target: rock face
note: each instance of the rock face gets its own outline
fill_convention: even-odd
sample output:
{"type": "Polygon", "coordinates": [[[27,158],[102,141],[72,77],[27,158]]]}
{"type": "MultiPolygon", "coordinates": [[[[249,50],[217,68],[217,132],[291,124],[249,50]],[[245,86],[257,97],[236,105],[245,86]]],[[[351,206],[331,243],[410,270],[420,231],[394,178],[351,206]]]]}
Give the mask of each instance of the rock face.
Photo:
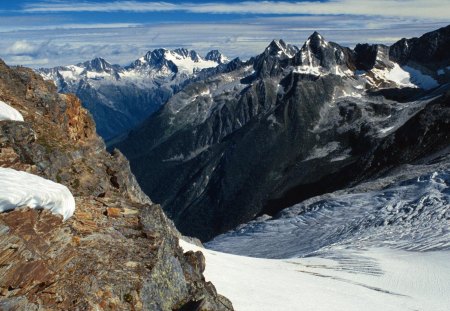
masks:
{"type": "Polygon", "coordinates": [[[450,40],[447,27],[417,39],[422,44],[416,44],[400,61],[397,50],[398,43],[390,47],[379,45],[359,45],[353,50],[325,40],[320,34],[314,33],[300,49],[279,41],[273,41],[262,54],[247,62],[233,61],[233,66],[220,66],[184,88],[117,146],[130,159],[131,167],[144,191],[163,207],[182,233],[206,240],[246,222],[261,214],[273,214],[304,199],[354,184],[390,169],[399,164],[415,160],[448,145],[449,141],[448,114],[448,83],[450,77],[430,71],[429,59],[435,59],[441,66],[450,67],[449,52],[445,47],[450,40]],[[424,62],[414,57],[425,44],[433,47],[424,62]],[[426,123],[420,116],[432,116],[433,123],[426,123]]]}
{"type": "MultiPolygon", "coordinates": [[[[77,209],[74,216],[67,221],[44,210],[23,207],[7,213],[0,214],[0,310],[233,310],[231,303],[216,292],[214,286],[203,278],[204,260],[201,253],[184,253],[178,245],[180,235],[158,205],[153,204],[141,190],[130,171],[128,162],[119,151],[108,154],[101,139],[96,135],[94,122],[75,96],[57,94],[53,83],[45,81],[29,69],[21,68],[10,68],[0,61],[0,98],[21,112],[26,122],[0,121],[0,166],[27,171],[66,185],[75,196],[77,209]]],[[[104,63],[98,62],[95,67],[104,69],[104,63]]]]}
{"type": "Polygon", "coordinates": [[[227,59],[217,50],[210,51],[203,59],[196,51],[184,49],[169,50],[163,49],[157,49],[149,52],[144,56],[125,67],[113,65],[100,57],[80,64],[53,68],[42,68],[37,71],[45,78],[54,81],[61,93],[74,93],[81,99],[83,106],[90,111],[97,125],[97,131],[106,141],[125,133],[137,125],[154,112],[182,87],[186,80],[195,77],[200,70],[226,63],[227,59]]]}

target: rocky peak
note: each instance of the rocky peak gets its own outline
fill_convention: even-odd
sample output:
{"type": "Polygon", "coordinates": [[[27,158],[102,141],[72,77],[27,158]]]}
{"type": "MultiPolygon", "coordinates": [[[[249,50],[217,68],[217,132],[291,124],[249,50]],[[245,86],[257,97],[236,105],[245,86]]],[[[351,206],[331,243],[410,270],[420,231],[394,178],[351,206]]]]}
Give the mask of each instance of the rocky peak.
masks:
{"type": "Polygon", "coordinates": [[[317,32],[314,32],[306,41],[298,53],[294,57],[293,63],[297,68],[297,72],[318,75],[328,73],[350,76],[352,75],[355,68],[353,57],[353,51],[347,48],[342,47],[335,43],[326,41],[324,37],[317,32]]]}
{"type": "Polygon", "coordinates": [[[196,51],[192,50],[190,51],[189,52],[189,56],[194,62],[198,62],[201,61],[202,58],[200,56],[196,51]]]}
{"type": "Polygon", "coordinates": [[[183,58],[186,58],[190,56],[190,51],[185,48],[178,48],[174,50],[173,51],[173,52],[179,55],[183,58]]]}
{"type": "Polygon", "coordinates": [[[298,48],[292,45],[288,44],[284,41],[282,39],[278,40],[273,40],[268,46],[263,53],[267,56],[276,56],[280,58],[288,58],[293,57],[298,50],[298,48]]]}
{"type": "Polygon", "coordinates": [[[219,64],[223,64],[227,62],[227,61],[226,57],[222,55],[220,51],[216,50],[212,50],[208,52],[205,57],[205,60],[217,62],[219,64]]]}
{"type": "Polygon", "coordinates": [[[99,57],[98,57],[88,61],[83,63],[79,65],[82,66],[88,71],[103,72],[110,72],[114,70],[114,66],[112,65],[104,59],[99,57]]]}
{"type": "Polygon", "coordinates": [[[323,66],[323,64],[332,61],[335,57],[335,50],[318,32],[314,32],[307,40],[304,44],[300,50],[300,58],[301,64],[305,65],[318,66],[323,66]]]}
{"type": "Polygon", "coordinates": [[[397,62],[401,65],[415,65],[420,64],[420,66],[424,66],[432,70],[437,70],[450,64],[450,25],[425,34],[419,38],[403,39],[392,45],[389,50],[389,56],[393,61],[397,62]]]}
{"type": "Polygon", "coordinates": [[[320,48],[324,48],[328,46],[328,42],[326,41],[322,35],[321,35],[316,31],[308,38],[303,47],[305,48],[307,47],[313,50],[313,51],[317,51],[320,48]]]}
{"type": "Polygon", "coordinates": [[[368,44],[357,44],[354,49],[355,61],[355,65],[358,70],[369,71],[375,67],[382,68],[390,64],[389,57],[389,47],[384,45],[376,44],[372,45],[368,44]]]}
{"type": "Polygon", "coordinates": [[[144,60],[148,62],[149,63],[154,63],[159,62],[164,58],[165,54],[167,51],[166,49],[160,48],[161,49],[157,49],[147,52],[144,57],[144,60]]]}
{"type": "Polygon", "coordinates": [[[286,43],[282,40],[273,40],[266,48],[263,53],[254,58],[254,68],[258,75],[263,77],[277,75],[281,73],[291,57],[293,57],[298,50],[297,47],[286,43]]]}
{"type": "Polygon", "coordinates": [[[171,61],[167,59],[166,55],[172,51],[163,48],[159,48],[146,53],[145,56],[133,62],[127,69],[146,69],[144,70],[154,69],[161,70],[166,68],[170,71],[176,73],[177,69],[176,65],[171,61]]]}

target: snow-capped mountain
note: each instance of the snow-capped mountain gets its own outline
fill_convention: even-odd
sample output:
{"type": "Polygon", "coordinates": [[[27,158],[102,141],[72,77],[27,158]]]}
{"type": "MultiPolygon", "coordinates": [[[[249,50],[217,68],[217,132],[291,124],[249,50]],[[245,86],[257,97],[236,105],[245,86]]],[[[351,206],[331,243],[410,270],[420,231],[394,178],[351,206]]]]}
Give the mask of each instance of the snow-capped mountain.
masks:
{"type": "Polygon", "coordinates": [[[217,50],[212,50],[206,54],[205,59],[206,60],[215,62],[220,64],[224,64],[230,61],[217,50]]]}
{"type": "Polygon", "coordinates": [[[125,133],[137,125],[155,111],[183,86],[187,80],[196,76],[202,69],[215,67],[228,61],[218,50],[212,50],[204,57],[200,56],[197,52],[181,48],[176,50],[158,49],[151,51],[128,66],[124,67],[117,65],[113,65],[100,57],[80,64],[47,69],[43,68],[37,71],[46,79],[53,80],[61,93],[75,93],[82,101],[84,105],[92,114],[96,122],[98,133],[106,140],[125,133]]]}
{"type": "Polygon", "coordinates": [[[401,164],[415,161],[449,144],[448,95],[450,77],[445,68],[450,67],[450,50],[444,48],[450,39],[449,26],[408,42],[421,41],[399,61],[396,51],[399,42],[390,47],[379,45],[359,45],[353,50],[328,41],[318,33],[313,33],[300,49],[280,41],[274,41],[259,55],[246,62],[237,60],[202,73],[201,79],[187,85],[123,141],[116,146],[126,154],[142,187],[155,201],[159,201],[184,234],[196,236],[206,240],[248,221],[261,214],[274,214],[307,198],[335,190],[381,174],[401,164]],[[423,59],[413,56],[427,43],[434,48],[428,51],[431,55],[423,59]]]}

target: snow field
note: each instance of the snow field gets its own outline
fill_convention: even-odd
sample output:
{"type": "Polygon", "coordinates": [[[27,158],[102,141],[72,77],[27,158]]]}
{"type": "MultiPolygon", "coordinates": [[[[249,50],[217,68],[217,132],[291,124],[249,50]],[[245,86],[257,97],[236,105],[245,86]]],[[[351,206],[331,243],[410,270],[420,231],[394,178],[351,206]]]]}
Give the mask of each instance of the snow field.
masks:
{"type": "Polygon", "coordinates": [[[450,272],[450,251],[422,253],[378,248],[363,250],[337,249],[333,250],[333,259],[316,257],[289,259],[266,259],[241,256],[223,253],[201,248],[180,240],[180,246],[185,250],[202,251],[206,259],[206,267],[205,274],[206,280],[213,282],[219,292],[231,300],[236,310],[243,311],[303,310],[318,311],[362,310],[369,311],[390,310],[394,311],[413,310],[445,311],[450,309],[450,283],[448,279],[450,272]]]}

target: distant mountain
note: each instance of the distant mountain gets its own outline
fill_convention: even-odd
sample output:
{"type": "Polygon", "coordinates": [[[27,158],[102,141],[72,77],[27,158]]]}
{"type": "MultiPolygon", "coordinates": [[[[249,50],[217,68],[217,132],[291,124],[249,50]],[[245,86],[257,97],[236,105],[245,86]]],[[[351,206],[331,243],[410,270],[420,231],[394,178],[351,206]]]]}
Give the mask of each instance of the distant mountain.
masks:
{"type": "Polygon", "coordinates": [[[404,39],[391,46],[362,44],[350,49],[328,41],[316,31],[300,48],[275,40],[259,55],[246,62],[236,60],[205,71],[171,98],[162,108],[129,134],[127,138],[116,145],[130,160],[132,169],[144,191],[162,206],[183,233],[207,240],[263,214],[274,214],[307,198],[352,185],[381,174],[405,163],[416,161],[450,144],[450,130],[448,120],[450,71],[449,26],[415,39],[404,39]]]}
{"type": "Polygon", "coordinates": [[[203,58],[194,50],[180,49],[173,50],[157,49],[149,52],[144,56],[133,62],[128,66],[124,67],[113,65],[101,58],[96,58],[90,61],[74,65],[51,68],[42,68],[37,71],[45,78],[55,81],[60,93],[74,93],[82,100],[83,104],[92,114],[97,125],[97,132],[106,140],[125,133],[147,118],[180,89],[187,80],[196,76],[201,69],[215,67],[228,61],[218,50],[211,51],[203,58]]]}

